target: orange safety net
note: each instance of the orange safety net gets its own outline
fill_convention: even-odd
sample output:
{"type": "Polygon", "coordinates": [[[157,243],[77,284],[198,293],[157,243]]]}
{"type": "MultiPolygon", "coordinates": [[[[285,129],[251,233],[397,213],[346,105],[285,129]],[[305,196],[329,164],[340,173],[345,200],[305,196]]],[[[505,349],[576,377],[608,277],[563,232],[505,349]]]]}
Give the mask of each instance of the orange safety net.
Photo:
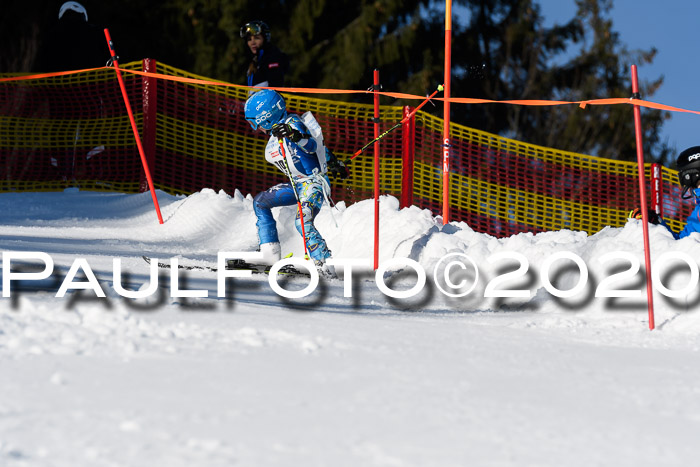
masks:
{"type": "MultiPolygon", "coordinates": [[[[569,229],[593,233],[607,226],[622,226],[630,209],[639,205],[636,164],[535,146],[454,124],[451,128],[450,219],[464,222],[477,231],[500,237],[522,232],[569,229]]],[[[50,191],[78,185],[81,189],[134,192],[146,190],[143,170],[114,70],[106,68],[70,73],[56,73],[32,79],[16,75],[0,75],[0,191],[50,191]]],[[[254,194],[284,180],[284,176],[262,157],[267,137],[251,130],[242,113],[249,89],[207,79],[158,63],[156,73],[143,73],[141,61],[123,65],[124,77],[156,188],[175,194],[188,194],[205,188],[254,194]]],[[[407,186],[412,190],[412,203],[440,214],[442,203],[442,121],[419,110],[415,118],[413,167],[406,167],[402,159],[402,128],[381,139],[380,192],[398,197],[407,186]],[[412,168],[411,184],[402,185],[402,173],[412,168]]],[[[343,160],[373,139],[373,105],[340,102],[284,93],[290,113],[312,111],[324,130],[326,144],[343,160]]],[[[351,162],[351,179],[333,182],[333,198],[349,204],[373,196],[372,148],[351,162]]],[[[673,228],[680,229],[692,207],[680,201],[676,171],[664,169],[664,214],[673,228]]],[[[386,131],[402,119],[402,108],[382,105],[380,132],[386,131]]],[[[605,104],[638,103],[651,107],[659,104],[614,98],[605,104]]],[[[285,89],[289,91],[335,92],[331,90],[285,89]]],[[[418,98],[397,93],[381,93],[392,96],[418,98]]],[[[507,104],[530,105],[525,101],[511,101],[507,104]]],[[[545,104],[539,100],[536,105],[572,104],[568,102],[545,104]]],[[[602,104],[598,100],[573,104],[602,104]]]]}

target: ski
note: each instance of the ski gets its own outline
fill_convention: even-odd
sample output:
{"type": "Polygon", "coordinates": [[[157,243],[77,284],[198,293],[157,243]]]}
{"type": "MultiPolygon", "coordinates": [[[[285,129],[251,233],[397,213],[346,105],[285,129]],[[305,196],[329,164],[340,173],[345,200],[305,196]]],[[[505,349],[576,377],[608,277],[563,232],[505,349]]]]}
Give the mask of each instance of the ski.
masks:
{"type": "MultiPolygon", "coordinates": [[[[254,274],[269,274],[270,266],[257,264],[248,263],[240,259],[227,260],[226,270],[239,270],[250,271],[254,274]]],[[[281,268],[277,274],[290,277],[309,277],[308,273],[299,270],[290,265],[288,265],[281,268]]],[[[178,264],[178,269],[193,270],[202,270],[215,272],[219,269],[215,266],[202,264],[187,263],[185,264],[178,264]]],[[[172,264],[158,261],[157,265],[159,268],[170,269],[172,264]]],[[[141,257],[149,264],[152,264],[152,258],[145,255],[141,257]]]]}
{"type": "MultiPolygon", "coordinates": [[[[205,270],[215,272],[219,269],[215,266],[212,266],[196,264],[178,264],[178,269],[193,270],[205,270]]],[[[172,264],[158,261],[157,265],[159,268],[170,269],[172,264]]],[[[148,256],[144,255],[142,257],[148,264],[152,264],[152,258],[148,256]]]]}

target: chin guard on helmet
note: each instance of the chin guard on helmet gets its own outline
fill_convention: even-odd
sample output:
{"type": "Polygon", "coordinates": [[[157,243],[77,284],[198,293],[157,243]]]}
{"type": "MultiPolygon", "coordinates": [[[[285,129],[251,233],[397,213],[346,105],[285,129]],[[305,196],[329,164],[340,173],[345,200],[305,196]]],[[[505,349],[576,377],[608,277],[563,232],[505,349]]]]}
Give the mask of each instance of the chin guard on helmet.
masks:
{"type": "Polygon", "coordinates": [[[692,197],[688,192],[696,188],[700,179],[700,169],[693,168],[689,169],[686,169],[679,172],[679,181],[683,189],[682,193],[681,195],[682,199],[688,199],[692,197]]]}

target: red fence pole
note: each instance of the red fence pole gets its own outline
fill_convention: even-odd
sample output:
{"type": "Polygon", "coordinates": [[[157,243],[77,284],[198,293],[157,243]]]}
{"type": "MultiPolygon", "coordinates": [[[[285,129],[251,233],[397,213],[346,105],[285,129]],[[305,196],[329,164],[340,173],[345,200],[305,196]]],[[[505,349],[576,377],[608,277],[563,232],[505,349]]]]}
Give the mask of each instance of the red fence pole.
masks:
{"type": "MultiPolygon", "coordinates": [[[[649,330],[655,329],[654,317],[653,298],[653,288],[651,270],[651,265],[648,222],[648,212],[646,192],[646,182],[644,161],[640,106],[634,104],[634,116],[637,156],[639,184],[639,188],[641,203],[645,260],[646,274],[649,323],[649,330]]],[[[636,65],[631,65],[633,99],[640,99],[636,65]]]]}
{"type": "Polygon", "coordinates": [[[374,84],[373,88],[374,94],[374,138],[377,139],[374,144],[374,228],[374,269],[378,269],[379,241],[379,185],[380,173],[379,156],[380,144],[378,139],[379,135],[379,123],[380,119],[379,98],[379,69],[374,69],[374,84]]]}
{"type": "Polygon", "coordinates": [[[663,185],[661,165],[655,162],[651,167],[651,177],[652,181],[651,188],[652,192],[651,196],[652,202],[652,207],[660,217],[663,217],[663,185]]]}
{"type": "Polygon", "coordinates": [[[156,195],[147,161],[145,155],[144,150],[129,101],[125,84],[118,65],[117,57],[108,29],[104,29],[105,36],[108,44],[111,58],[123,96],[126,108],[131,124],[141,159],[142,164],[146,177],[160,225],[163,224],[163,220],[156,195]]]}
{"type": "Polygon", "coordinates": [[[450,146],[450,138],[449,134],[450,128],[450,100],[451,56],[452,4],[452,0],[446,0],[445,33],[445,52],[444,75],[444,113],[443,117],[444,121],[443,132],[443,205],[442,210],[443,224],[448,224],[450,219],[449,190],[449,168],[450,146]]]}
{"type": "MultiPolygon", "coordinates": [[[[413,171],[415,148],[415,114],[404,122],[402,126],[402,183],[400,204],[400,208],[405,208],[413,205],[413,171]]],[[[404,119],[410,115],[413,109],[409,106],[404,106],[403,111],[404,119]]]]}
{"type": "MultiPolygon", "coordinates": [[[[143,144],[148,166],[155,172],[156,152],[157,111],[157,79],[150,76],[143,77],[142,92],[143,102],[142,106],[143,110],[143,144]]],[[[157,65],[155,59],[145,58],[142,63],[143,72],[152,73],[157,73],[157,65]]],[[[148,184],[145,176],[141,176],[140,191],[145,192],[148,188],[148,184]]]]}

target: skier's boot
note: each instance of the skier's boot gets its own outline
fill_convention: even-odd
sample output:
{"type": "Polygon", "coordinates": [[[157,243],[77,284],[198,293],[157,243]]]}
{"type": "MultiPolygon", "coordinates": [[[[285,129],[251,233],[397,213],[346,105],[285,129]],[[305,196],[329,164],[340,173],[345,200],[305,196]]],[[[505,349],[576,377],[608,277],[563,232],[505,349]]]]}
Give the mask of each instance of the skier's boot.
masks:
{"type": "Polygon", "coordinates": [[[280,260],[281,254],[280,242],[271,242],[260,245],[259,250],[263,255],[262,259],[254,261],[254,264],[250,264],[243,260],[239,259],[232,259],[227,261],[226,268],[230,270],[237,269],[249,269],[256,265],[268,266],[266,270],[280,260]]]}
{"type": "Polygon", "coordinates": [[[263,258],[256,263],[269,266],[273,265],[281,259],[281,248],[279,242],[272,242],[268,243],[260,244],[260,251],[263,255],[263,258]]]}
{"type": "Polygon", "coordinates": [[[337,279],[336,271],[334,266],[328,264],[325,259],[321,260],[313,260],[319,275],[321,278],[330,279],[337,279]]]}

